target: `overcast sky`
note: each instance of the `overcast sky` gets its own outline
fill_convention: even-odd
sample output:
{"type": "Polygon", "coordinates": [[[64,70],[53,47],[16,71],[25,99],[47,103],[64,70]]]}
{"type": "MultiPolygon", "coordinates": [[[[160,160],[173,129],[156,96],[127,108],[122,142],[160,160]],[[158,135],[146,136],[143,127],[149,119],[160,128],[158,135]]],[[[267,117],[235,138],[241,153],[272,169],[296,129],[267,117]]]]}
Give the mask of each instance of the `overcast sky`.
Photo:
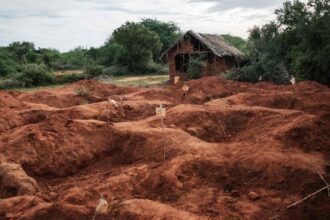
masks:
{"type": "Polygon", "coordinates": [[[15,41],[29,41],[34,42],[37,47],[55,48],[63,51],[67,51],[80,45],[86,47],[94,46],[95,47],[102,45],[116,27],[117,28],[126,21],[137,21],[143,18],[156,18],[163,21],[174,21],[185,31],[191,29],[197,32],[213,33],[224,34],[228,33],[246,38],[248,29],[254,25],[266,23],[274,18],[274,10],[282,5],[285,0],[123,0],[125,1],[117,0],[0,0],[0,45],[3,46],[15,41]]]}

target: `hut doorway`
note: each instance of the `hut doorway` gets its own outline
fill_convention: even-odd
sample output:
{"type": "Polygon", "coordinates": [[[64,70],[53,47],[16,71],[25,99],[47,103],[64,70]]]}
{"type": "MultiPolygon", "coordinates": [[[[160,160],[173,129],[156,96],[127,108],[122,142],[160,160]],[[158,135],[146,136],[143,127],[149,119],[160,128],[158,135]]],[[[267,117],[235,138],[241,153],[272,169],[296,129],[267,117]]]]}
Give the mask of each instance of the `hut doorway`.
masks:
{"type": "Polygon", "coordinates": [[[176,71],[180,72],[185,73],[188,71],[189,64],[189,60],[190,56],[189,54],[177,54],[175,57],[175,61],[176,71]]]}

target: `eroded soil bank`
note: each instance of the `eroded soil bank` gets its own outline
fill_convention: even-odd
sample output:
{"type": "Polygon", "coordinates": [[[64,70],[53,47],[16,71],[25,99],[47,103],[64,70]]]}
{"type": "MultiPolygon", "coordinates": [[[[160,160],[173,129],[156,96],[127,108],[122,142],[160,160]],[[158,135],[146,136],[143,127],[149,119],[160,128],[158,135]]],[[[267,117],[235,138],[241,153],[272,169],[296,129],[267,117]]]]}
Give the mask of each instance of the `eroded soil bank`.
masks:
{"type": "Polygon", "coordinates": [[[82,81],[63,88],[27,93],[0,91],[0,219],[71,220],[91,220],[101,193],[109,203],[108,213],[97,215],[96,219],[291,219],[328,219],[330,215],[330,199],[325,191],[289,209],[285,208],[290,204],[325,186],[319,174],[330,182],[330,89],[314,82],[303,82],[298,84],[299,92],[294,92],[292,86],[278,86],[268,83],[249,84],[226,81],[216,77],[186,82],[190,89],[186,96],[182,90],[182,85],[145,88],[120,87],[93,81],[82,81]],[[159,119],[155,115],[155,109],[161,102],[167,109],[167,116],[164,121],[166,140],[164,162],[164,138],[159,119]],[[109,98],[115,100],[117,105],[109,102],[109,98]]]}

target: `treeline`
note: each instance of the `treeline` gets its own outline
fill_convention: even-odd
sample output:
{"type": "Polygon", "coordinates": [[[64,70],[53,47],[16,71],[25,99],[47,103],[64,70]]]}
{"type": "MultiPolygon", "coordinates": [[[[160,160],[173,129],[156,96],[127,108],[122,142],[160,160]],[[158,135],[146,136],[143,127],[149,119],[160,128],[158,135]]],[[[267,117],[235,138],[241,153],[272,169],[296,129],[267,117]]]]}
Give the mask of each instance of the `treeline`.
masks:
{"type": "Polygon", "coordinates": [[[249,32],[246,51],[247,59],[243,67],[238,71],[232,73],[231,78],[243,81],[257,82],[261,76],[263,80],[268,80],[277,83],[288,83],[291,76],[295,76],[297,80],[314,80],[320,83],[330,86],[330,0],[308,0],[307,3],[297,0],[292,1],[287,1],[283,3],[283,7],[275,11],[276,16],[276,20],[262,26],[255,26],[249,32]]]}
{"type": "Polygon", "coordinates": [[[15,42],[6,47],[0,47],[0,88],[22,87],[26,87],[51,84],[56,83],[62,83],[62,80],[78,80],[82,78],[81,76],[71,76],[57,81],[53,73],[52,72],[56,70],[77,69],[82,67],[84,61],[82,59],[84,51],[81,47],[67,53],[61,53],[56,49],[35,48],[34,44],[29,42],[15,42]],[[74,77],[78,79],[71,79],[74,77]]]}
{"type": "Polygon", "coordinates": [[[182,34],[179,26],[172,22],[164,22],[153,19],[143,19],[139,22],[127,22],[118,28],[112,33],[107,41],[100,48],[88,48],[78,47],[68,52],[62,53],[55,49],[35,48],[34,44],[29,42],[15,42],[6,47],[0,47],[0,88],[15,87],[26,87],[71,82],[82,79],[95,77],[101,75],[120,75],[158,73],[166,73],[168,68],[160,63],[159,57],[166,49],[176,42],[182,34]],[[63,75],[56,77],[52,72],[63,70],[75,70],[78,69],[84,69],[84,74],[77,74],[63,75]]]}
{"type": "MultiPolygon", "coordinates": [[[[127,22],[115,30],[100,48],[88,48],[78,47],[68,52],[62,53],[54,49],[35,48],[34,43],[24,42],[15,42],[6,47],[0,47],[0,88],[10,87],[33,86],[71,82],[86,78],[96,77],[100,75],[108,75],[112,76],[133,74],[166,73],[168,68],[161,64],[159,59],[161,54],[182,36],[182,32],[179,26],[172,22],[164,22],[154,19],[143,19],[139,22],[127,22]],[[85,73],[56,76],[52,72],[62,70],[74,70],[83,69],[85,73]]],[[[236,80],[252,82],[257,82],[260,78],[277,83],[288,83],[291,76],[295,76],[298,80],[313,80],[330,86],[330,0],[308,0],[306,4],[300,0],[284,2],[282,8],[275,10],[276,20],[262,26],[256,26],[250,29],[247,41],[239,37],[232,36],[228,34],[222,36],[230,43],[245,53],[245,59],[237,70],[226,73],[225,77],[236,80]]],[[[196,61],[197,69],[200,69],[196,61]]]]}

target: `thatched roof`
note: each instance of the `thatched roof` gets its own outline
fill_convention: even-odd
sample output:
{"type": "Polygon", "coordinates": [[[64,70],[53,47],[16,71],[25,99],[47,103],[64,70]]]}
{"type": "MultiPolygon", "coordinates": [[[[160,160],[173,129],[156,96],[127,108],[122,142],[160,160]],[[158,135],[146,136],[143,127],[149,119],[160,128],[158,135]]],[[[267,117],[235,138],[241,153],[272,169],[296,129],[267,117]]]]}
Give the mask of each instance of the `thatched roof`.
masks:
{"type": "Polygon", "coordinates": [[[223,57],[228,56],[233,57],[238,60],[242,60],[242,59],[244,55],[241,51],[224,40],[224,38],[219,35],[215,34],[208,34],[196,33],[191,30],[190,30],[185,34],[184,34],[180,40],[174,45],[162,54],[161,58],[162,57],[169,52],[172,48],[176,47],[176,45],[183,41],[187,35],[191,35],[192,36],[198,40],[215,55],[219,57],[223,57]]]}

